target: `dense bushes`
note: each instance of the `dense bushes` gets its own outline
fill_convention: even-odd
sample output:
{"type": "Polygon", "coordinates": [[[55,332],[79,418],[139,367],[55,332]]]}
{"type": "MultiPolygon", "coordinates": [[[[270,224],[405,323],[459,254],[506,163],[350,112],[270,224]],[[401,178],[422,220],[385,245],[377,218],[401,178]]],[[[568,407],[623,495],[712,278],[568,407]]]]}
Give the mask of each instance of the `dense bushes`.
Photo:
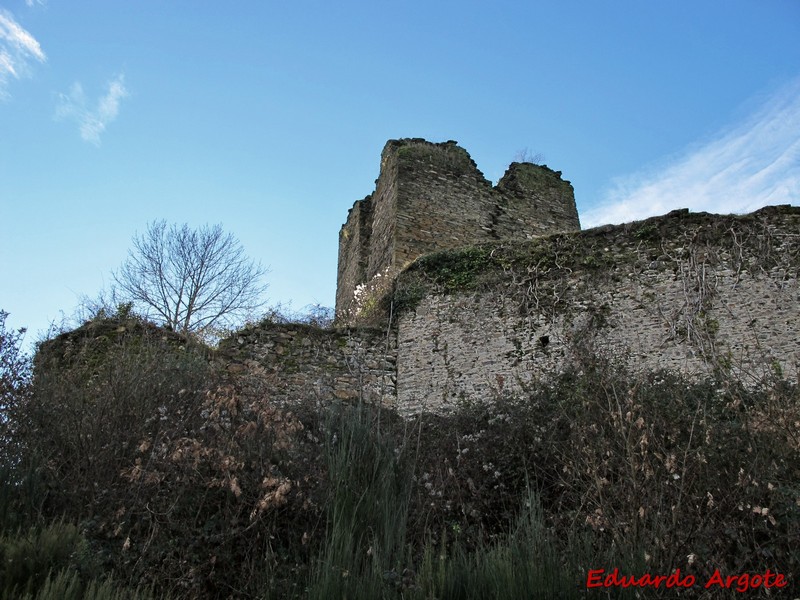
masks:
{"type": "Polygon", "coordinates": [[[669,573],[678,568],[705,581],[717,568],[729,574],[770,570],[797,575],[800,569],[800,497],[800,399],[797,388],[777,381],[757,392],[710,382],[693,384],[664,372],[639,377],[597,362],[582,373],[571,372],[522,399],[500,398],[490,405],[472,405],[436,427],[451,432],[449,437],[432,435],[435,447],[423,455],[437,458],[420,463],[431,513],[476,536],[496,529],[508,512],[507,498],[520,498],[526,474],[539,492],[550,530],[560,538],[577,534],[591,541],[596,568],[628,567],[639,572],[669,573]]]}
{"type": "MultiPolygon", "coordinates": [[[[15,330],[6,329],[6,320],[9,314],[0,309],[0,469],[8,468],[17,462],[19,437],[16,430],[18,423],[17,415],[21,405],[25,403],[30,393],[31,367],[30,357],[22,351],[21,346],[25,333],[25,329],[15,330]]],[[[6,508],[6,504],[0,500],[0,507],[6,508]]]]}
{"type": "Polygon", "coordinates": [[[122,489],[122,472],[134,462],[140,442],[146,438],[163,436],[186,427],[202,397],[208,374],[208,363],[201,354],[185,345],[179,337],[132,319],[120,322],[106,321],[91,322],[81,329],[46,343],[39,351],[32,398],[28,401],[20,427],[28,458],[36,463],[49,485],[48,510],[74,518],[85,518],[101,514],[129,492],[122,489]]]}
{"type": "Polygon", "coordinates": [[[115,584],[111,579],[104,577],[89,549],[87,541],[74,525],[56,521],[46,526],[17,531],[0,537],[0,560],[2,564],[0,574],[0,598],[11,600],[145,600],[153,597],[149,590],[128,589],[115,584]]]}
{"type": "Polygon", "coordinates": [[[129,588],[115,584],[106,574],[90,549],[88,540],[76,526],[55,516],[64,506],[55,511],[44,508],[47,489],[55,483],[44,474],[46,465],[42,460],[42,443],[50,436],[33,434],[35,406],[42,399],[34,392],[41,391],[31,385],[31,360],[21,349],[24,330],[10,331],[5,328],[6,313],[0,311],[0,447],[0,565],[0,599],[47,600],[143,600],[151,597],[147,590],[129,588]]]}
{"type": "MultiPolygon", "coordinates": [[[[596,358],[520,397],[496,397],[489,403],[465,402],[455,414],[402,420],[390,410],[364,406],[318,405],[300,400],[291,407],[273,405],[258,378],[218,371],[213,353],[174,334],[134,321],[98,321],[41,348],[32,388],[20,387],[4,416],[5,444],[13,437],[14,461],[5,453],[3,556],[16,556],[3,576],[3,589],[68,597],[72,589],[109,598],[144,586],[176,598],[519,598],[585,597],[587,570],[603,568],[630,574],[684,572],[704,582],[717,568],[730,575],[769,569],[797,578],[800,560],[800,405],[796,386],[775,380],[752,392],[724,382],[691,383],[669,374],[635,375],[596,358]]],[[[700,584],[689,595],[704,592],[700,584]]]]}
{"type": "Polygon", "coordinates": [[[261,516],[277,519],[293,484],[277,467],[285,461],[272,460],[298,423],[263,404],[256,406],[251,398],[240,398],[235,388],[213,376],[209,350],[174,334],[135,320],[97,321],[47,343],[39,352],[33,393],[22,418],[27,460],[47,485],[43,512],[79,523],[104,567],[127,581],[154,584],[160,592],[226,597],[238,589],[247,590],[253,581],[260,586],[265,558],[278,530],[292,521],[266,526],[261,516]]]}

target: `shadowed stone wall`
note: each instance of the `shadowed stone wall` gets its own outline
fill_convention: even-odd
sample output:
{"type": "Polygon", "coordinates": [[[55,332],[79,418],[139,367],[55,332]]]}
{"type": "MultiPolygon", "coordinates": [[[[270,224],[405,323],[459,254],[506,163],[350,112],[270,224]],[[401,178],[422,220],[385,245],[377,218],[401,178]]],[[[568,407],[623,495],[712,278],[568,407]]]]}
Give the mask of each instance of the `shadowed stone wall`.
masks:
{"type": "Polygon", "coordinates": [[[367,329],[324,330],[308,325],[268,323],[243,329],[220,343],[220,353],[230,374],[247,377],[262,388],[267,401],[282,404],[305,400],[315,400],[327,404],[335,399],[355,402],[361,400],[376,404],[394,405],[395,398],[396,338],[380,331],[367,329]]]}

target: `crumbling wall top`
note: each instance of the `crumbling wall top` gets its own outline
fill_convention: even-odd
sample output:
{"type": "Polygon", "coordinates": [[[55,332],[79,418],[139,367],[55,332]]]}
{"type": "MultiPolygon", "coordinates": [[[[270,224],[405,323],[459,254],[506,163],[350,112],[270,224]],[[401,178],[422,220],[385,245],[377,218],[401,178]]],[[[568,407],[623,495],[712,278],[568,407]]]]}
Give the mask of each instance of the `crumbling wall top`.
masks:
{"type": "Polygon", "coordinates": [[[485,177],[467,151],[454,140],[438,143],[429,141],[419,138],[403,138],[387,142],[382,153],[382,168],[390,155],[396,157],[400,168],[404,172],[423,172],[427,170],[436,169],[438,175],[453,175],[460,176],[467,175],[473,177],[479,184],[491,188],[491,183],[485,177]]]}

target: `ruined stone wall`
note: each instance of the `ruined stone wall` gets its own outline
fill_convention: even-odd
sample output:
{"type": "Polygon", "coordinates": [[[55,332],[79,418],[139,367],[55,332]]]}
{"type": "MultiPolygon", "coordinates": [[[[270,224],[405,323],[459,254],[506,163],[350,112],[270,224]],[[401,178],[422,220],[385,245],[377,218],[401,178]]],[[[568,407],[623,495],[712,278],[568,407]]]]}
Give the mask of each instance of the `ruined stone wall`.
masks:
{"type": "Polygon", "coordinates": [[[456,248],[487,241],[509,239],[523,240],[544,234],[580,229],[572,186],[560,174],[545,167],[526,163],[513,163],[497,187],[493,187],[479,170],[467,152],[452,141],[436,144],[419,139],[389,140],[382,153],[381,170],[373,195],[355,204],[340,232],[339,267],[337,284],[336,313],[339,322],[350,322],[363,307],[354,302],[354,291],[361,285],[369,297],[385,291],[379,284],[379,278],[390,279],[417,257],[439,250],[456,248]],[[368,235],[356,233],[368,230],[368,235]]]}
{"type": "Polygon", "coordinates": [[[260,382],[267,397],[279,403],[312,398],[320,402],[364,400],[395,407],[405,415],[423,410],[445,411],[463,399],[487,401],[504,394],[523,394],[533,382],[544,381],[574,365],[604,357],[620,361],[639,371],[676,370],[697,378],[710,376],[754,385],[772,375],[797,381],[800,370],[800,207],[769,207],[747,216],[721,216],[679,211],[640,222],[536,238],[526,242],[498,242],[438,252],[420,258],[398,276],[392,297],[396,311],[393,328],[323,330],[301,325],[267,325],[246,329],[220,344],[229,371],[260,382]]]}
{"type": "Polygon", "coordinates": [[[229,373],[260,387],[268,401],[281,404],[311,399],[326,404],[336,399],[354,402],[360,400],[376,404],[393,405],[395,400],[396,338],[380,331],[365,329],[324,330],[311,326],[296,324],[268,324],[243,329],[220,344],[220,354],[229,373]]]}
{"type": "Polygon", "coordinates": [[[395,259],[393,267],[402,268],[418,257],[439,250],[461,247],[487,240],[490,234],[492,209],[491,184],[477,168],[467,152],[453,142],[440,144],[397,142],[395,147],[389,147],[397,157],[399,185],[396,212],[395,259]]]}
{"type": "Polygon", "coordinates": [[[492,224],[492,235],[497,239],[522,240],[558,232],[580,230],[578,215],[571,184],[561,178],[561,173],[542,166],[529,163],[512,163],[494,190],[497,208],[497,217],[492,224]]]}
{"type": "Polygon", "coordinates": [[[372,279],[377,275],[386,272],[387,268],[394,264],[397,199],[399,185],[398,166],[395,154],[384,148],[381,159],[381,172],[376,184],[376,190],[372,197],[373,205],[373,222],[372,226],[373,234],[366,249],[368,261],[363,283],[372,279]]]}
{"type": "Polygon", "coordinates": [[[560,372],[575,361],[600,355],[620,360],[639,370],[673,369],[694,376],[714,375],[753,384],[772,374],[798,380],[800,358],[800,208],[768,208],[741,218],[680,212],[647,221],[548,238],[538,243],[503,245],[454,256],[433,257],[401,276],[401,288],[418,290],[418,303],[400,316],[398,327],[397,406],[403,412],[446,409],[463,398],[489,400],[499,394],[524,392],[527,385],[560,372]]]}
{"type": "Polygon", "coordinates": [[[384,148],[375,193],[354,204],[340,233],[336,311],[339,324],[358,322],[369,309],[392,325],[388,330],[351,329],[329,332],[287,326],[246,330],[224,345],[237,356],[230,368],[260,373],[276,398],[363,399],[397,406],[400,411],[445,410],[463,398],[488,400],[500,394],[523,394],[529,385],[596,357],[618,359],[639,370],[674,370],[698,377],[730,378],[751,385],[773,375],[797,380],[800,367],[800,208],[772,206],[744,217],[694,214],[684,210],[636,223],[581,232],[572,187],[557,171],[528,163],[513,163],[495,187],[483,176],[466,151],[453,142],[437,144],[418,139],[390,140],[384,148]]]}
{"type": "Polygon", "coordinates": [[[368,196],[364,199],[356,202],[348,213],[347,221],[340,231],[337,280],[339,283],[336,294],[336,307],[349,307],[353,292],[358,284],[367,280],[367,270],[373,218],[372,211],[373,206],[372,197],[368,196]]]}

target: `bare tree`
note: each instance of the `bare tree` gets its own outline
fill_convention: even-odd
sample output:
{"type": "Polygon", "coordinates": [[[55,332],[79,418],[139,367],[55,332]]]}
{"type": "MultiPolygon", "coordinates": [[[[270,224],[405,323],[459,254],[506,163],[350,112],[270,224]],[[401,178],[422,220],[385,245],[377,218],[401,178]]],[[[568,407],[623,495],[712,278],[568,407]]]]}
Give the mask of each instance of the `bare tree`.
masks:
{"type": "Polygon", "coordinates": [[[0,471],[15,463],[19,460],[19,449],[16,441],[17,420],[19,408],[29,396],[30,389],[32,365],[30,356],[23,351],[22,347],[25,331],[24,327],[16,330],[6,328],[6,320],[8,313],[0,309],[0,471]]]}
{"type": "Polygon", "coordinates": [[[233,320],[244,317],[263,305],[262,295],[267,286],[260,281],[267,270],[246,257],[239,241],[231,234],[224,233],[220,225],[204,226],[199,229],[192,229],[186,224],[168,226],[163,220],[150,223],[145,234],[134,236],[132,249],[119,271],[112,274],[120,295],[126,297],[147,314],[154,312],[164,324],[184,333],[201,333],[229,325],[233,320]]]}
{"type": "Polygon", "coordinates": [[[544,155],[540,153],[536,153],[532,152],[526,147],[516,152],[514,159],[515,162],[526,163],[530,163],[538,165],[542,165],[545,159],[544,155]]]}

